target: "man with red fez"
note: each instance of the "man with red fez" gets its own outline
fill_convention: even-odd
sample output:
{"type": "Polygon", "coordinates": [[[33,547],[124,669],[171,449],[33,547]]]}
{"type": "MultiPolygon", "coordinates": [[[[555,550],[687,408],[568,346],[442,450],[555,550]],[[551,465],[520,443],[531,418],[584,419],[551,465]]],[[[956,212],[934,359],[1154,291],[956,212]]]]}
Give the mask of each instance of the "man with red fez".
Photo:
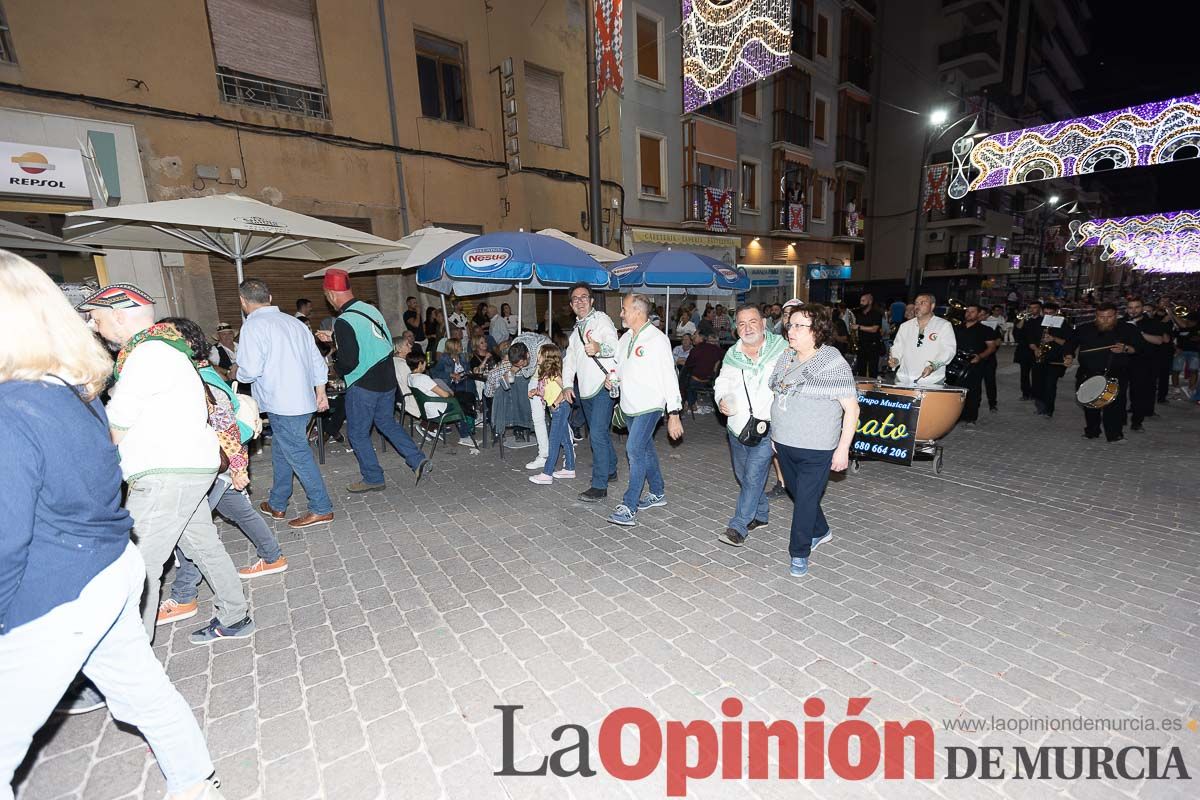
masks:
{"type": "Polygon", "coordinates": [[[338,315],[332,332],[320,331],[317,338],[335,345],[335,364],[347,386],[345,403],[349,442],[358,461],[362,479],[346,487],[352,493],[382,490],[385,486],[385,478],[369,435],[374,425],[420,477],[430,463],[395,418],[396,377],[392,359],[393,352],[392,337],[382,314],[377,308],[354,297],[347,271],[329,268],[322,279],[325,298],[338,315]]]}

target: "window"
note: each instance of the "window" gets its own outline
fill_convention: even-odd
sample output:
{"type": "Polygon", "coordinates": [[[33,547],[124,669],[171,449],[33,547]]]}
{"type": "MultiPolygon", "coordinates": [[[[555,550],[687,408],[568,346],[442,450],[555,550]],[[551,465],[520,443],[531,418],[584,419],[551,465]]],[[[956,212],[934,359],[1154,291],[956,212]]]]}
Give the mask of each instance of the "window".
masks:
{"type": "Polygon", "coordinates": [[[462,45],[426,34],[418,32],[415,35],[417,70],[422,116],[436,118],[452,122],[468,124],[465,91],[465,62],[462,45]]]}
{"type": "Polygon", "coordinates": [[[730,124],[734,124],[734,95],[730,94],[722,97],[707,105],[697,109],[696,113],[718,121],[730,124]]]}
{"type": "Polygon", "coordinates": [[[826,182],[823,177],[817,176],[813,179],[812,200],[812,219],[816,222],[826,222],[826,182]]]}
{"type": "Polygon", "coordinates": [[[759,209],[758,190],[759,162],[744,160],[741,163],[741,180],[740,184],[741,208],[746,211],[757,213],[759,209]]]}
{"type": "Polygon", "coordinates": [[[702,162],[697,164],[698,182],[700,186],[724,190],[732,189],[732,170],[702,162]]]}
{"type": "Polygon", "coordinates": [[[814,137],[818,142],[827,143],[828,139],[827,121],[828,115],[828,100],[820,95],[814,95],[814,137]]]}
{"type": "Polygon", "coordinates": [[[816,42],[816,49],[818,57],[829,58],[829,18],[824,15],[818,14],[817,19],[816,42]]]}
{"type": "Polygon", "coordinates": [[[741,106],[740,110],[742,115],[748,117],[758,119],[758,94],[757,83],[744,87],[741,91],[741,106]]]}
{"type": "Polygon", "coordinates": [[[551,72],[526,64],[525,69],[525,86],[529,134],[532,141],[560,147],[564,146],[562,95],[562,79],[560,74],[551,72]]]}
{"type": "Polygon", "coordinates": [[[251,0],[206,0],[219,87],[223,101],[266,107],[297,114],[321,118],[328,118],[328,103],[323,78],[316,24],[312,0],[280,0],[267,4],[251,0]]]}
{"type": "Polygon", "coordinates": [[[3,8],[0,8],[0,62],[15,63],[16,59],[12,44],[11,35],[4,13],[3,8]]]}
{"type": "Polygon", "coordinates": [[[639,11],[636,16],[637,70],[638,77],[661,85],[663,68],[662,59],[662,18],[639,11]]]}
{"type": "Polygon", "coordinates": [[[664,151],[664,137],[654,134],[638,132],[639,147],[638,152],[639,191],[641,196],[653,198],[665,198],[665,183],[663,149],[664,151]]]}

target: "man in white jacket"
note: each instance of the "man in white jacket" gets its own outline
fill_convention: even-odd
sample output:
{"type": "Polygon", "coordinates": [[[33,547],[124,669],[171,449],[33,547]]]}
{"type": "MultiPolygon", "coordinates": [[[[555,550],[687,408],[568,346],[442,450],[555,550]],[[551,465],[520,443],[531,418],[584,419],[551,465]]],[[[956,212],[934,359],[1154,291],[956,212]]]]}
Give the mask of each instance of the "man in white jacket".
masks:
{"type": "Polygon", "coordinates": [[[586,283],[578,283],[570,291],[570,302],[577,321],[569,337],[569,344],[563,364],[563,376],[566,400],[574,402],[574,380],[578,380],[579,396],[588,424],[590,445],[593,458],[591,486],[578,496],[584,502],[597,502],[607,496],[608,483],[616,478],[617,459],[611,436],[611,423],[614,401],[605,386],[605,381],[615,369],[615,358],[618,338],[615,326],[608,314],[595,310],[591,289],[586,283]]]}
{"type": "Polygon", "coordinates": [[[683,430],[679,415],[682,405],[669,338],[648,322],[652,302],[645,295],[631,294],[624,297],[621,314],[626,330],[616,348],[616,383],[620,389],[620,405],[628,427],[627,451],[630,473],[629,485],[620,503],[607,522],[625,526],[635,526],[637,512],[666,504],[664,483],[653,439],[656,428],[665,410],[668,416],[667,429],[671,440],[682,438],[683,430]],[[649,482],[649,493],[641,495],[642,486],[649,482]]]}
{"type": "Polygon", "coordinates": [[[895,337],[888,361],[889,366],[897,370],[897,383],[905,385],[919,384],[926,386],[943,385],[945,380],[945,367],[956,355],[956,340],[952,324],[948,320],[934,316],[933,311],[936,301],[933,294],[924,293],[917,296],[914,301],[916,316],[900,325],[895,337]]]}
{"type": "Polygon", "coordinates": [[[735,321],[738,340],[726,353],[714,385],[714,399],[727,419],[727,428],[735,475],[741,487],[734,514],[724,532],[718,538],[723,544],[742,547],[750,531],[767,524],[769,508],[764,486],[772,465],[773,449],[769,430],[758,431],[762,439],[755,445],[744,444],[738,439],[752,419],[769,424],[774,396],[767,382],[778,360],[787,350],[787,340],[766,330],[767,322],[756,305],[748,304],[736,308],[735,321]]]}

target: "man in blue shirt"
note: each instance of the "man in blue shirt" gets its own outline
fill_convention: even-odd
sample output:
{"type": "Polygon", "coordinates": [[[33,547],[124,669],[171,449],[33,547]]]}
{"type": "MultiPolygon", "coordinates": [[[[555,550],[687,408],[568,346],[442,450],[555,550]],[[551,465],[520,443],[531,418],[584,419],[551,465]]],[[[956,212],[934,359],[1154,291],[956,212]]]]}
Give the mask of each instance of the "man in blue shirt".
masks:
{"type": "Polygon", "coordinates": [[[272,434],[273,481],[268,500],[259,505],[260,511],[275,519],[283,519],[293,490],[293,474],[300,480],[308,499],[308,512],[287,523],[296,529],[332,521],[334,516],[331,501],[307,440],[307,426],[314,412],[324,412],[330,407],[325,388],[329,371],[306,324],[271,304],[271,293],[266,283],[257,279],[247,279],[239,286],[239,299],[246,318],[242,327],[238,358],[238,381],[252,383],[252,395],[268,417],[272,434]]]}
{"type": "Polygon", "coordinates": [[[370,438],[372,425],[378,429],[417,474],[418,482],[430,462],[395,418],[395,398],[397,387],[391,334],[381,313],[376,307],[354,298],[347,271],[339,269],[327,269],[323,279],[325,299],[338,314],[332,333],[321,331],[316,335],[324,342],[334,342],[336,367],[346,383],[346,413],[349,441],[359,465],[362,479],[345,487],[349,492],[358,493],[385,489],[385,478],[370,438]]]}

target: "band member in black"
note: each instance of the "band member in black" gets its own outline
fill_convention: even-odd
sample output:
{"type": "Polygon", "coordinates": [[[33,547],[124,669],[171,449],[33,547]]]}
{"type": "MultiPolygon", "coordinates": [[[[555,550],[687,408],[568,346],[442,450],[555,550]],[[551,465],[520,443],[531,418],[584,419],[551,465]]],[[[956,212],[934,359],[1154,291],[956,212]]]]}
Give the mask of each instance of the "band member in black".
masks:
{"type": "Polygon", "coordinates": [[[1069,322],[1060,315],[1060,309],[1057,303],[1051,301],[1044,304],[1041,322],[1042,337],[1041,346],[1035,354],[1035,362],[1032,368],[1032,386],[1037,414],[1051,419],[1055,411],[1058,383],[1059,379],[1065,374],[1066,368],[1063,360],[1064,350],[1072,330],[1069,322]]]}
{"type": "Polygon", "coordinates": [[[856,374],[867,377],[878,377],[880,360],[883,351],[882,334],[883,315],[881,310],[875,306],[873,297],[870,293],[861,295],[860,306],[855,312],[855,320],[854,329],[857,333],[857,361],[855,369],[856,374]]]}
{"type": "Polygon", "coordinates": [[[1130,358],[1144,347],[1145,341],[1131,325],[1118,323],[1116,306],[1111,303],[1102,303],[1097,309],[1094,322],[1084,324],[1077,328],[1067,346],[1064,361],[1069,366],[1076,353],[1080,364],[1076,374],[1076,389],[1089,377],[1104,375],[1119,380],[1119,389],[1115,398],[1101,409],[1084,407],[1085,421],[1084,437],[1090,439],[1099,437],[1102,425],[1108,443],[1124,441],[1123,430],[1126,413],[1126,401],[1130,358]]]}
{"type": "MultiPolygon", "coordinates": [[[[996,377],[998,362],[998,350],[982,361],[983,371],[983,381],[990,412],[998,412],[997,397],[997,386],[996,377]]],[[[1004,315],[1004,307],[1000,305],[992,305],[991,314],[985,319],[981,319],[981,323],[993,328],[997,333],[998,344],[1004,344],[1003,326],[1007,324],[1004,315]]]]}
{"type": "Polygon", "coordinates": [[[1145,341],[1143,349],[1131,359],[1130,372],[1130,396],[1131,430],[1137,432],[1143,430],[1142,423],[1145,417],[1155,416],[1156,385],[1161,359],[1161,350],[1166,339],[1166,325],[1152,316],[1140,298],[1132,298],[1126,304],[1126,321],[1135,327],[1145,341]]]}
{"type": "Polygon", "coordinates": [[[1160,349],[1158,370],[1156,374],[1156,395],[1157,403],[1166,404],[1171,383],[1171,373],[1175,352],[1175,328],[1171,318],[1173,307],[1169,298],[1164,297],[1159,299],[1157,307],[1154,311],[1154,316],[1163,324],[1165,341],[1160,349]]]}
{"type": "Polygon", "coordinates": [[[963,323],[955,331],[958,355],[971,354],[970,363],[965,380],[959,385],[968,390],[960,420],[968,427],[973,427],[977,423],[982,391],[982,383],[986,370],[987,360],[993,359],[1000,342],[1000,332],[980,321],[987,315],[982,307],[976,304],[968,304],[963,311],[963,323]]]}
{"type": "Polygon", "coordinates": [[[1033,400],[1032,367],[1035,362],[1035,356],[1042,339],[1041,329],[1042,305],[1039,300],[1029,302],[1027,314],[1024,319],[1018,319],[1015,326],[1014,337],[1016,344],[1013,361],[1020,366],[1021,401],[1033,400]]]}

